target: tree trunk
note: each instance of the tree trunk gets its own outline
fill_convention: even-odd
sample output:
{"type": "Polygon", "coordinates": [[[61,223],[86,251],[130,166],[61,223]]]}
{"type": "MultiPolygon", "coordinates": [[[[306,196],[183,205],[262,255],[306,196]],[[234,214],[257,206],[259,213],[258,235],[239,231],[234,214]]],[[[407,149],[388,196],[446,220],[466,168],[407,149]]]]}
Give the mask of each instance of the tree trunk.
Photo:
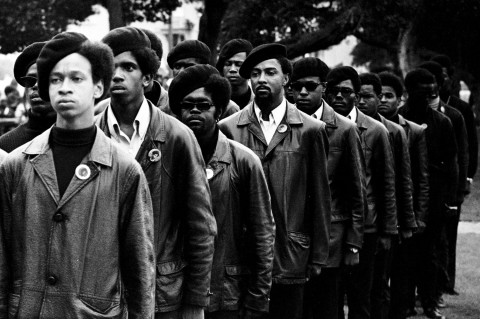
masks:
{"type": "Polygon", "coordinates": [[[122,0],[106,0],[107,9],[109,13],[109,18],[110,30],[120,27],[126,26],[123,13],[122,3],[122,0]]]}
{"type": "Polygon", "coordinates": [[[217,48],[220,31],[221,23],[224,16],[227,10],[229,4],[229,0],[204,0],[204,11],[202,16],[200,19],[200,23],[198,39],[206,44],[210,49],[212,53],[211,60],[212,65],[215,65],[217,58],[218,47],[217,48]]]}

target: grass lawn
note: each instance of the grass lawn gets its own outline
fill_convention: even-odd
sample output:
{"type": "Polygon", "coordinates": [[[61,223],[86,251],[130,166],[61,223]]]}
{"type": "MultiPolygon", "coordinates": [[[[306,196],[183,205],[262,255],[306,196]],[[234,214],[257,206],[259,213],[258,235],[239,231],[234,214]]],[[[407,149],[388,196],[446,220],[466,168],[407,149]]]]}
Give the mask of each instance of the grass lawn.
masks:
{"type": "MultiPolygon", "coordinates": [[[[472,186],[471,193],[466,198],[464,203],[462,207],[462,211],[461,220],[464,221],[469,221],[480,222],[480,170],[477,170],[477,174],[475,175],[474,182],[472,186]]],[[[480,128],[477,128],[477,134],[480,142],[480,128]]],[[[480,152],[479,154],[479,164],[480,162],[480,152]]]]}
{"type": "MultiPolygon", "coordinates": [[[[457,273],[456,290],[461,294],[458,296],[444,296],[447,306],[442,312],[448,319],[480,319],[480,255],[478,249],[478,245],[480,242],[480,234],[459,234],[457,249],[457,273]]],[[[426,318],[423,314],[411,318],[426,318]]],[[[421,309],[417,307],[417,313],[422,313],[421,309]]]]}

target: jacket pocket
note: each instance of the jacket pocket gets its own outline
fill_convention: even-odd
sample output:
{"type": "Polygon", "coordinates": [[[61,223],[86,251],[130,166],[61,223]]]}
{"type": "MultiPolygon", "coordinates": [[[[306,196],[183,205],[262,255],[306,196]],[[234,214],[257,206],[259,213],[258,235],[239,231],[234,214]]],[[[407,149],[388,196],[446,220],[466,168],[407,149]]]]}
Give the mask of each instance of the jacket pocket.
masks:
{"type": "Polygon", "coordinates": [[[297,275],[304,276],[306,267],[308,261],[310,250],[310,236],[304,233],[288,231],[288,253],[291,265],[287,268],[297,275]]]}
{"type": "Polygon", "coordinates": [[[182,297],[184,278],[184,269],[186,265],[183,261],[179,260],[176,261],[157,263],[156,290],[156,305],[159,307],[168,307],[180,305],[182,297]]]}
{"type": "Polygon", "coordinates": [[[109,318],[121,318],[122,313],[119,301],[99,298],[84,295],[80,295],[79,298],[84,305],[91,311],[94,312],[87,315],[91,318],[95,318],[95,314],[101,315],[103,319],[105,315],[109,318]]]}
{"type": "Polygon", "coordinates": [[[231,265],[225,266],[225,270],[224,289],[223,296],[224,306],[234,306],[238,305],[240,300],[245,293],[246,287],[246,278],[249,272],[247,268],[239,265],[231,265]]]}
{"type": "Polygon", "coordinates": [[[20,295],[16,294],[11,294],[9,295],[8,308],[8,318],[11,319],[16,318],[17,316],[20,299],[20,295]]]}

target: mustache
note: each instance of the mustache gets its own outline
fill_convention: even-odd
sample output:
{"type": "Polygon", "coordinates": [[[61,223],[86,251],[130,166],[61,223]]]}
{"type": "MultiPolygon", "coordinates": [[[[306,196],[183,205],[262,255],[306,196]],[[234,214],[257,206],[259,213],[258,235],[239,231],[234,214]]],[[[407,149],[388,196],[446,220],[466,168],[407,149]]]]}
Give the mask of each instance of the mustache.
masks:
{"type": "Polygon", "coordinates": [[[263,86],[259,86],[255,89],[256,93],[257,91],[262,89],[264,90],[268,90],[270,93],[271,89],[269,87],[265,86],[261,85],[263,86]]]}

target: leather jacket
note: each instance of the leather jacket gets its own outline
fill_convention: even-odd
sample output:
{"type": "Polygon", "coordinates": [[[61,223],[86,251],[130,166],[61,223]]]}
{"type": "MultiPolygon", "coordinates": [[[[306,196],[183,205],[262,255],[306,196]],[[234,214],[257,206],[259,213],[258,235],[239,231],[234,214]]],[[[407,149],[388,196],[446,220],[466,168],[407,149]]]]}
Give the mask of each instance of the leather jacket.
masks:
{"type": "Polygon", "coordinates": [[[328,138],[325,129],[325,124],[314,119],[297,109],[293,104],[287,102],[286,113],[268,145],[254,111],[253,102],[239,112],[220,122],[219,127],[226,136],[250,148],[260,158],[269,187],[276,230],[274,251],[273,282],[283,284],[305,283],[306,277],[307,263],[323,266],[327,264],[331,215],[327,168],[328,138]]]}
{"type": "Polygon", "coordinates": [[[395,192],[395,177],[393,156],[389,141],[388,132],[386,128],[379,122],[367,116],[357,109],[357,118],[356,122],[359,130],[362,147],[364,154],[368,211],[365,218],[365,233],[377,233],[384,236],[397,234],[397,218],[395,192]]]}
{"type": "MultiPolygon", "coordinates": [[[[147,178],[152,200],[154,215],[155,248],[157,263],[156,298],[156,312],[166,312],[178,309],[182,304],[186,304],[204,307],[208,306],[208,293],[216,227],[215,219],[211,210],[210,192],[205,173],[205,166],[201,152],[193,132],[181,122],[161,111],[149,101],[151,118],[144,140],[136,156],[147,178]],[[154,150],[159,150],[161,155],[157,158],[151,157],[154,150]]],[[[108,112],[104,112],[97,125],[110,137],[107,121],[108,112]]]]}
{"type": "Polygon", "coordinates": [[[411,176],[411,167],[409,151],[406,133],[401,126],[389,120],[377,113],[380,121],[387,129],[389,133],[389,138],[392,149],[392,153],[394,158],[395,180],[395,188],[397,211],[398,225],[400,229],[408,229],[413,230],[417,228],[415,216],[413,209],[413,186],[411,176]]]}
{"type": "Polygon", "coordinates": [[[423,110],[417,110],[415,105],[410,107],[408,99],[407,102],[399,109],[399,113],[407,119],[425,127],[426,141],[428,158],[429,194],[429,203],[428,222],[432,222],[437,221],[442,218],[445,210],[445,204],[450,203],[454,203],[456,195],[456,187],[458,179],[457,148],[454,131],[451,121],[443,114],[428,107],[423,110]]]}
{"type": "Polygon", "coordinates": [[[341,115],[334,112],[333,108],[323,101],[323,113],[321,118],[326,124],[326,129],[329,140],[328,171],[329,181],[331,196],[332,223],[337,223],[343,225],[342,230],[331,234],[330,239],[330,249],[328,263],[328,267],[339,267],[345,250],[346,246],[360,248],[362,247],[364,222],[365,181],[362,163],[363,159],[363,155],[359,136],[357,130],[356,125],[341,115]]]}
{"type": "Polygon", "coordinates": [[[413,188],[413,204],[416,220],[426,223],[428,212],[429,184],[428,181],[428,158],[425,134],[425,128],[413,122],[406,120],[402,115],[398,115],[398,123],[406,132],[409,149],[411,168],[411,173],[413,188]]]}
{"type": "Polygon", "coordinates": [[[146,179],[139,165],[98,130],[92,149],[81,162],[89,168],[90,173],[82,178],[75,174],[63,196],[59,194],[52,151],[49,145],[50,128],[28,143],[14,150],[0,167],[0,318],[123,318],[127,311],[129,318],[152,318],[154,309],[155,261],[153,242],[153,219],[151,202],[146,179]]]}
{"type": "Polygon", "coordinates": [[[210,304],[208,308],[209,312],[221,310],[237,310],[244,307],[261,312],[268,312],[269,306],[269,295],[272,277],[273,250],[275,230],[268,189],[260,160],[252,151],[239,143],[227,139],[223,133],[219,132],[215,151],[207,166],[207,170],[213,173],[209,180],[212,197],[212,205],[218,228],[218,235],[215,242],[215,250],[212,271],[210,304]]]}

